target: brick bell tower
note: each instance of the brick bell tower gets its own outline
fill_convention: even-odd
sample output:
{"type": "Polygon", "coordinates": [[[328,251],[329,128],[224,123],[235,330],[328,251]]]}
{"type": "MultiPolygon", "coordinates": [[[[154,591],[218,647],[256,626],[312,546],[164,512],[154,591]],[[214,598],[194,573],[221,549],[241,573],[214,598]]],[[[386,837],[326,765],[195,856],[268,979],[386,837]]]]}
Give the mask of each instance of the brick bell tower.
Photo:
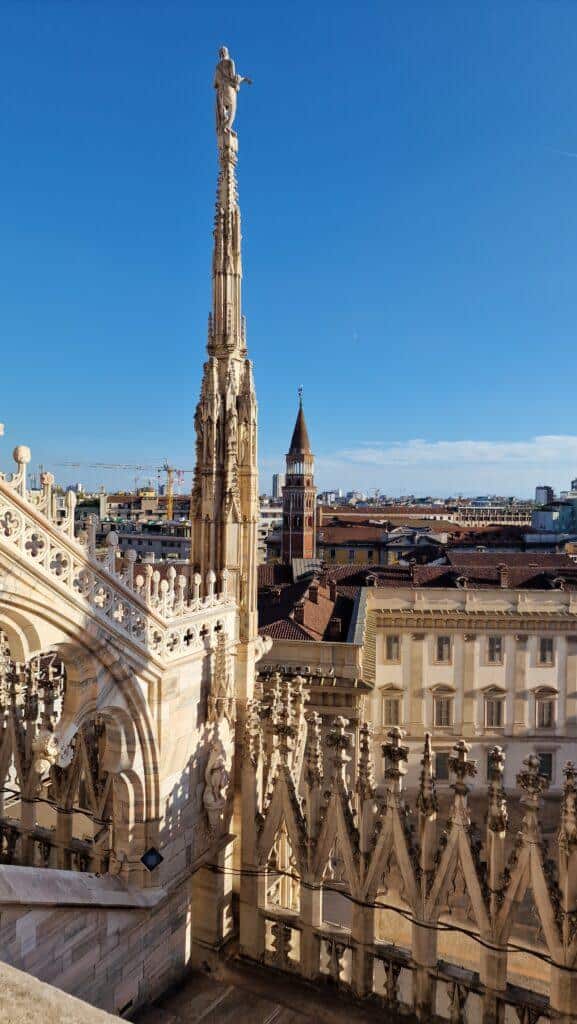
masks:
{"type": "Polygon", "coordinates": [[[283,562],[289,562],[295,558],[313,558],[316,554],[316,488],[314,482],[314,457],[311,449],[302,403],[302,386],[299,391],[299,407],[289,451],[286,457],[286,479],[283,491],[283,519],[281,557],[283,562]]]}

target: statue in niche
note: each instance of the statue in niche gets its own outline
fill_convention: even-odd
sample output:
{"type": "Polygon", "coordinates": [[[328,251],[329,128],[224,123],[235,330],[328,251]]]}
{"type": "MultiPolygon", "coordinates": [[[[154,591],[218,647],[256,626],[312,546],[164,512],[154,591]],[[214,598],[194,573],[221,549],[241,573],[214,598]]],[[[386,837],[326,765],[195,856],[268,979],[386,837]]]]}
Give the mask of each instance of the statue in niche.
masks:
{"type": "Polygon", "coordinates": [[[227,418],[227,447],[229,451],[234,451],[236,447],[237,437],[237,414],[235,408],[230,408],[227,418]]]}
{"type": "Polygon", "coordinates": [[[224,810],[226,805],[226,794],[230,778],[227,766],[225,752],[221,740],[216,738],[211,744],[205,772],[205,785],[203,795],[203,803],[206,810],[211,830],[217,830],[222,823],[224,810]]]}
{"type": "Polygon", "coordinates": [[[239,438],[239,461],[242,466],[247,462],[248,449],[248,428],[246,422],[243,420],[240,425],[239,438]]]}
{"type": "Polygon", "coordinates": [[[198,459],[198,453],[203,451],[204,427],[204,422],[200,405],[198,405],[194,418],[194,423],[196,434],[197,456],[198,459]]]}
{"type": "Polygon", "coordinates": [[[206,457],[211,458],[213,454],[215,445],[215,434],[214,421],[212,416],[209,412],[204,421],[205,439],[205,443],[204,450],[206,457]]]}
{"type": "Polygon", "coordinates": [[[223,46],[219,51],[219,62],[215,70],[214,85],[216,92],[216,119],[217,135],[232,133],[232,126],[235,118],[237,105],[237,96],[241,83],[252,84],[252,79],[237,74],[234,62],[230,57],[227,47],[223,46]]]}

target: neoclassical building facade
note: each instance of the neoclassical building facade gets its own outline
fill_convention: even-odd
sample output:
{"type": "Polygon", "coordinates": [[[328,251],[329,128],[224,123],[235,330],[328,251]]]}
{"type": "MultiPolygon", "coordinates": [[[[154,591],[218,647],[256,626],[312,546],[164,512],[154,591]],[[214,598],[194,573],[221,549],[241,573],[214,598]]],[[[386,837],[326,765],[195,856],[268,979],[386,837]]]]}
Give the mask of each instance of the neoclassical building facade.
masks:
{"type": "Polygon", "coordinates": [[[488,752],[497,742],[507,753],[506,785],[513,785],[515,775],[527,753],[538,753],[552,792],[560,791],[564,783],[563,767],[576,754],[577,739],[577,589],[522,590],[509,587],[493,589],[376,588],[367,589],[365,677],[373,682],[371,717],[380,738],[393,726],[403,726],[409,746],[419,748],[427,731],[432,735],[436,777],[439,783],[450,784],[448,762],[455,737],[464,737],[471,746],[471,756],[479,759],[479,781],[488,781],[488,752]]]}

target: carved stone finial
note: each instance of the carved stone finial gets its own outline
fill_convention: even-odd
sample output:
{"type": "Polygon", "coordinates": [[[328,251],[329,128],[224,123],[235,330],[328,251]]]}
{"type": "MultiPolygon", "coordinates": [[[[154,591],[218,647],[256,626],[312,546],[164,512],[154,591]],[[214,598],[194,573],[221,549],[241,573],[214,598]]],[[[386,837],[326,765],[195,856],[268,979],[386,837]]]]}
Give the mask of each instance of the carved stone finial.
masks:
{"type": "Polygon", "coordinates": [[[460,796],[466,796],[470,789],[464,780],[474,777],[477,773],[477,762],[468,760],[468,755],[470,751],[470,746],[465,741],[461,739],[453,746],[454,753],[449,759],[449,767],[451,771],[455,776],[456,780],[452,787],[455,793],[460,796]]]}
{"type": "Polygon", "coordinates": [[[438,810],[438,803],[435,786],[435,779],[432,767],[432,753],[431,734],[427,732],[425,735],[425,741],[421,766],[419,792],[417,796],[417,807],[420,812],[427,817],[435,814],[438,810]]]}
{"type": "Polygon", "coordinates": [[[361,801],[374,797],[375,787],[374,768],[372,754],[372,730],[370,725],[365,722],[360,726],[358,773],[357,778],[356,789],[361,801]]]}
{"type": "Polygon", "coordinates": [[[291,683],[287,680],[282,683],[282,691],[277,698],[275,711],[273,713],[273,730],[277,740],[279,758],[281,764],[288,765],[289,755],[292,752],[296,731],[293,721],[291,683]]]}
{"type": "Polygon", "coordinates": [[[530,754],[523,762],[522,770],[517,774],[516,780],[523,793],[520,803],[525,807],[525,813],[522,824],[522,832],[528,837],[534,839],[539,835],[539,813],[542,795],[549,787],[549,779],[540,773],[540,757],[536,754],[530,754]]]}
{"type": "Polygon", "coordinates": [[[245,752],[253,767],[256,767],[262,750],[262,731],[260,719],[261,702],[257,700],[248,700],[246,708],[245,733],[245,752]]]}
{"type": "Polygon", "coordinates": [[[382,752],[385,759],[385,779],[388,785],[389,791],[399,793],[402,785],[402,779],[407,770],[406,763],[408,759],[409,748],[400,744],[406,733],[396,725],[388,733],[388,742],[382,745],[382,752]]]}
{"type": "Polygon", "coordinates": [[[235,717],[234,683],[230,656],[228,650],[228,639],[224,630],[220,630],[217,637],[216,648],[213,658],[213,664],[211,676],[210,692],[208,702],[208,722],[217,722],[226,718],[232,726],[235,717]]]}
{"type": "Polygon", "coordinates": [[[281,690],[282,678],[278,670],[270,676],[268,685],[265,690],[263,696],[263,705],[261,717],[270,719],[273,724],[277,721],[281,700],[281,690]]]}
{"type": "Polygon", "coordinates": [[[13,449],[13,458],[18,466],[30,464],[31,458],[31,453],[30,448],[24,445],[19,445],[13,449]]]}
{"type": "Polygon", "coordinates": [[[488,778],[489,782],[488,793],[488,816],[487,823],[492,832],[504,833],[508,826],[508,815],[505,790],[503,785],[505,758],[505,754],[502,748],[494,745],[488,752],[488,778]]]}
{"type": "Polygon", "coordinates": [[[322,718],[319,714],[311,710],[305,713],[305,718],[308,726],[305,753],[305,769],[304,773],[305,781],[309,787],[319,785],[322,780],[323,772],[322,758],[321,731],[322,718]]]}
{"type": "Polygon", "coordinates": [[[336,775],[340,775],[344,781],[346,767],[350,760],[350,737],[345,731],[349,724],[349,720],[341,716],[337,716],[333,720],[331,729],[327,737],[327,745],[333,752],[333,763],[336,775]]]}
{"type": "Polygon", "coordinates": [[[561,813],[561,824],[559,834],[559,845],[567,851],[577,846],[577,767],[573,762],[568,761],[563,771],[565,779],[561,813]]]}

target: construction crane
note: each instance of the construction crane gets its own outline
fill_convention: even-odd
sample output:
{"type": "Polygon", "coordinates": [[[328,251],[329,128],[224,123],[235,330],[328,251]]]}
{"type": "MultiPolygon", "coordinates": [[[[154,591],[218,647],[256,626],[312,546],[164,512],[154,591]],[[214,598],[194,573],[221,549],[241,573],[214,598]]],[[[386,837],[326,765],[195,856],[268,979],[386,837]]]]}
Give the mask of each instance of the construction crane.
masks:
{"type": "Polygon", "coordinates": [[[176,474],[180,483],[186,473],[194,473],[194,469],[184,469],[173,467],[166,459],[161,466],[150,464],[125,464],[97,462],[70,461],[56,464],[73,468],[93,468],[109,470],[128,470],[135,471],[152,470],[158,474],[162,472],[166,472],[166,517],[169,521],[173,519],[174,509],[174,479],[176,474]]]}

